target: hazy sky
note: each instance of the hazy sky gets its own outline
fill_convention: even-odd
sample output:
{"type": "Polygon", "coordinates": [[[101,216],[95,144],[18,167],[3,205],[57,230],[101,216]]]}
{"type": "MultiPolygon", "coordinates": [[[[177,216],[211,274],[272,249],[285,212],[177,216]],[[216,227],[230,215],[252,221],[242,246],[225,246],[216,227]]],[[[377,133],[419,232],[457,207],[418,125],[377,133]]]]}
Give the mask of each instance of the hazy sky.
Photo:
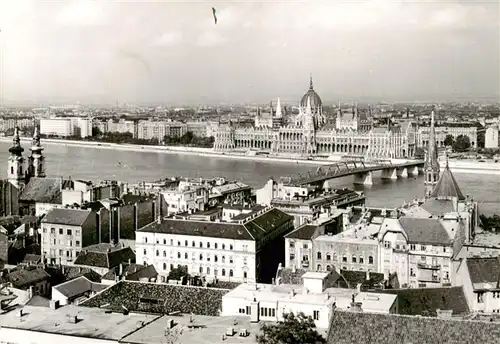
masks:
{"type": "Polygon", "coordinates": [[[98,0],[54,1],[0,0],[0,45],[3,51],[3,99],[14,101],[57,102],[163,102],[167,103],[266,102],[279,96],[286,101],[297,101],[308,88],[309,74],[313,75],[316,89],[325,102],[344,100],[411,100],[477,98],[499,98],[500,87],[499,28],[499,1],[407,0],[339,1],[240,1],[215,2],[203,1],[116,1],[98,0]],[[217,8],[218,24],[213,21],[211,6],[217,8]]]}

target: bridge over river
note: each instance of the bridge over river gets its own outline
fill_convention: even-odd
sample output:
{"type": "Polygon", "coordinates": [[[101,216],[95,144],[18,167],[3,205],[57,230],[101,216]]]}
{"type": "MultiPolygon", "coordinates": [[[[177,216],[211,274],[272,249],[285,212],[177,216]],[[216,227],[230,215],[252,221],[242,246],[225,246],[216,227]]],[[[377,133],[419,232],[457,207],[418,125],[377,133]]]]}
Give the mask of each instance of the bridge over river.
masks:
{"type": "Polygon", "coordinates": [[[307,174],[299,174],[295,176],[287,176],[281,177],[281,182],[286,185],[290,185],[301,186],[323,184],[329,180],[354,175],[354,184],[373,185],[373,172],[381,171],[381,179],[391,179],[404,178],[410,176],[417,175],[423,171],[424,160],[411,160],[400,162],[396,162],[388,160],[380,160],[367,162],[360,160],[350,160],[339,162],[331,165],[319,166],[316,170],[308,171],[307,174]]]}

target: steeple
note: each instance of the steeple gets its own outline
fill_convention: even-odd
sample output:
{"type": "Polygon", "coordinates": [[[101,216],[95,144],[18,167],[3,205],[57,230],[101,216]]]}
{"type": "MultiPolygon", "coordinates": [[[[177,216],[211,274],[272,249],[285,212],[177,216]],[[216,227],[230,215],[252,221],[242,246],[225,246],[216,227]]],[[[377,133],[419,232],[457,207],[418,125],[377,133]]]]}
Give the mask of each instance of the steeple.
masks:
{"type": "Polygon", "coordinates": [[[280,98],[278,97],[276,109],[276,117],[282,117],[282,111],[280,102],[280,98]]]}
{"type": "Polygon", "coordinates": [[[438,199],[461,200],[465,199],[449,167],[448,161],[448,157],[446,154],[446,164],[445,168],[431,194],[431,196],[438,199]]]}
{"type": "Polygon", "coordinates": [[[44,148],[41,145],[39,132],[38,127],[35,123],[35,129],[34,134],[32,140],[31,154],[29,158],[28,173],[28,177],[36,177],[41,178],[45,177],[45,163],[43,153],[44,148]]]}
{"type": "Polygon", "coordinates": [[[10,183],[19,189],[23,186],[25,182],[24,167],[24,158],[22,155],[24,150],[20,143],[19,130],[16,125],[14,132],[13,141],[13,145],[9,149],[8,167],[7,176],[10,183]]]}
{"type": "Polygon", "coordinates": [[[440,168],[438,160],[438,152],[436,143],[435,138],[435,122],[434,115],[435,115],[434,110],[431,113],[431,125],[429,131],[429,139],[424,168],[425,179],[424,183],[425,187],[425,196],[428,197],[430,196],[434,187],[437,183],[439,179],[440,168]]]}
{"type": "Polygon", "coordinates": [[[310,77],[310,84],[309,89],[312,90],[314,89],[312,74],[311,72],[310,77]]]}

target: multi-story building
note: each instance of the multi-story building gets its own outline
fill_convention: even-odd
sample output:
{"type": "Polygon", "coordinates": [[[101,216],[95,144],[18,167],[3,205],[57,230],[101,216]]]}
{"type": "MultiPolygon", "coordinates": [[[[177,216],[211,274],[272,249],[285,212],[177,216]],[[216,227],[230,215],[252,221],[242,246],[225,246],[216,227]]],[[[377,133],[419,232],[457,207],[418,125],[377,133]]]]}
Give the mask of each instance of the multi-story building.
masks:
{"type": "Polygon", "coordinates": [[[92,124],[93,122],[91,118],[75,117],[69,118],[56,118],[40,119],[40,133],[44,135],[50,135],[62,137],[77,136],[84,138],[92,136],[92,124]]]}
{"type": "Polygon", "coordinates": [[[98,243],[97,222],[96,212],[88,210],[64,209],[54,208],[48,212],[42,221],[41,230],[41,248],[43,261],[52,264],[71,264],[77,257],[83,247],[89,246],[98,243]]]}
{"type": "Polygon", "coordinates": [[[138,135],[137,130],[137,124],[135,121],[131,120],[126,120],[122,118],[118,120],[114,119],[109,119],[107,122],[107,132],[129,133],[131,133],[135,139],[138,135]]]}
{"type": "Polygon", "coordinates": [[[188,132],[192,132],[196,137],[210,137],[210,135],[207,135],[208,127],[206,122],[197,121],[195,122],[187,122],[186,124],[187,128],[186,128],[188,132]]]}
{"type": "Polygon", "coordinates": [[[492,149],[497,149],[499,146],[499,126],[497,125],[492,125],[486,129],[485,136],[485,148],[492,149]]]}
{"type": "Polygon", "coordinates": [[[270,281],[275,274],[279,263],[283,260],[283,236],[293,229],[293,218],[277,209],[259,207],[256,211],[244,213],[243,211],[229,221],[205,221],[199,219],[198,213],[188,214],[184,217],[164,218],[159,217],[157,221],[143,227],[136,232],[136,258],[139,263],[150,264],[154,265],[162,281],[166,280],[171,270],[178,266],[187,266],[189,274],[204,277],[208,280],[243,282],[270,281]],[[190,220],[195,217],[199,220],[190,220]]]}
{"type": "Polygon", "coordinates": [[[214,149],[220,151],[243,150],[257,149],[274,154],[309,156],[319,155],[324,156],[337,155],[341,156],[345,155],[363,157],[370,159],[379,159],[412,157],[417,146],[416,133],[416,124],[410,121],[404,122],[397,127],[373,128],[369,119],[355,107],[351,110],[347,111],[339,109],[335,124],[328,124],[323,111],[323,105],[321,99],[314,89],[311,78],[309,89],[301,100],[298,115],[288,114],[283,114],[279,100],[275,112],[271,107],[271,118],[268,122],[261,120],[259,110],[253,127],[235,125],[230,118],[228,123],[224,124],[220,123],[215,136],[214,149]]]}
{"type": "Polygon", "coordinates": [[[208,202],[208,190],[202,186],[178,185],[180,186],[174,189],[169,189],[161,192],[163,199],[167,206],[167,215],[185,212],[192,212],[203,211],[208,202]]]}
{"type": "Polygon", "coordinates": [[[496,313],[500,313],[500,261],[499,257],[470,257],[461,260],[458,268],[457,277],[458,285],[462,286],[470,308],[473,312],[496,313]]]}
{"type": "MultiPolygon", "coordinates": [[[[461,135],[469,137],[470,142],[472,148],[477,148],[477,127],[462,127],[442,126],[440,127],[436,127],[435,132],[435,142],[438,147],[445,147],[444,143],[446,136],[451,135],[455,139],[461,135]]],[[[418,130],[418,143],[420,147],[426,147],[430,140],[430,127],[420,127],[418,130]]]]}
{"type": "Polygon", "coordinates": [[[359,192],[347,189],[348,188],[331,190],[313,186],[295,185],[285,178],[281,178],[279,182],[270,179],[262,188],[256,191],[256,200],[258,204],[269,205],[277,208],[293,216],[295,220],[295,227],[311,222],[317,218],[322,212],[326,212],[331,208],[344,208],[355,205],[363,205],[365,201],[365,196],[363,192],[359,192]]]}

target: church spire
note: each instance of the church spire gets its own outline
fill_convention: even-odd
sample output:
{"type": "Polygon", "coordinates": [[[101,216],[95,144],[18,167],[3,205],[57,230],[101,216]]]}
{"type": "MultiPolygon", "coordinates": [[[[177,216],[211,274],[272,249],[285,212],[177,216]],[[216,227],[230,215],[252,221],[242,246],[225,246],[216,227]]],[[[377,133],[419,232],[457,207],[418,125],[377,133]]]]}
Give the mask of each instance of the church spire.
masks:
{"type": "Polygon", "coordinates": [[[276,108],[276,117],[280,118],[281,116],[282,118],[282,111],[280,102],[280,98],[278,97],[276,108]]]}
{"type": "Polygon", "coordinates": [[[426,157],[424,167],[425,180],[424,182],[426,191],[425,192],[426,197],[429,197],[434,187],[437,183],[439,179],[440,168],[438,160],[438,153],[435,136],[435,113],[432,109],[431,116],[431,125],[429,131],[428,140],[429,138],[426,157]]]}

